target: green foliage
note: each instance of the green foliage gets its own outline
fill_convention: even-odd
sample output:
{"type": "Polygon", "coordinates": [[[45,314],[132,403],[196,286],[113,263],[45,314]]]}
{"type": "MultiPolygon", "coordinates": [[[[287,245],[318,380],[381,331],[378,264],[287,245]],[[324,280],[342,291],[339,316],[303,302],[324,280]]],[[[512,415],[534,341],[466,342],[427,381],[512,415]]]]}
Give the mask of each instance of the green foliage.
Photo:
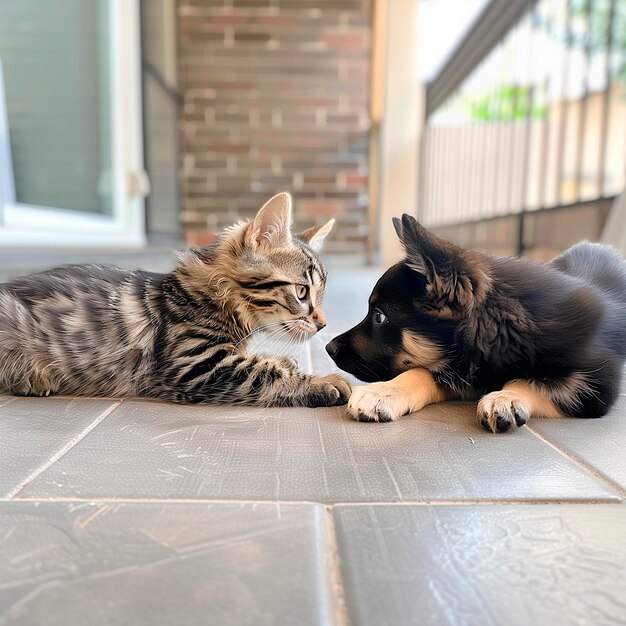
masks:
{"type": "Polygon", "coordinates": [[[611,38],[611,67],[614,81],[626,83],[626,0],[615,0],[613,14],[611,16],[611,0],[591,0],[588,6],[588,0],[569,0],[571,18],[589,20],[589,31],[583,35],[573,35],[570,42],[571,46],[579,49],[588,47],[591,54],[607,52],[609,37],[611,38]],[[586,13],[590,9],[588,19],[586,13]]]}
{"type": "MultiPolygon", "coordinates": [[[[584,50],[592,56],[607,53],[610,44],[611,52],[608,59],[612,83],[626,85],[626,0],[567,0],[570,24],[569,33],[562,22],[563,14],[558,15],[552,12],[552,4],[547,0],[542,0],[531,14],[532,20],[532,28],[541,30],[572,50],[584,50]]],[[[471,120],[489,122],[509,122],[530,119],[541,120],[547,117],[545,84],[526,86],[512,84],[504,84],[483,95],[477,96],[464,96],[460,103],[471,120]]]]}
{"type": "Polygon", "coordinates": [[[546,107],[537,105],[534,101],[533,92],[537,88],[515,85],[502,85],[489,94],[476,98],[467,98],[465,104],[469,112],[470,119],[476,121],[496,122],[519,121],[529,118],[533,119],[544,119],[546,115],[546,107]]]}

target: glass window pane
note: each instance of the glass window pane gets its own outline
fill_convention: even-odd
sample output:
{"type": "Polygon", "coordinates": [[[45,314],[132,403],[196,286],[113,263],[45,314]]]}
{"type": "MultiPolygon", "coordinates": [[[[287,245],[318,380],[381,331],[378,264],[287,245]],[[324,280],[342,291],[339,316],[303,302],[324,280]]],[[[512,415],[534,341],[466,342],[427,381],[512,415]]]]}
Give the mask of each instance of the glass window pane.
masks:
{"type": "Polygon", "coordinates": [[[12,159],[14,171],[16,198],[19,203],[103,214],[111,214],[111,170],[108,0],[56,0],[52,2],[37,0],[0,0],[0,59],[3,63],[12,159]]]}

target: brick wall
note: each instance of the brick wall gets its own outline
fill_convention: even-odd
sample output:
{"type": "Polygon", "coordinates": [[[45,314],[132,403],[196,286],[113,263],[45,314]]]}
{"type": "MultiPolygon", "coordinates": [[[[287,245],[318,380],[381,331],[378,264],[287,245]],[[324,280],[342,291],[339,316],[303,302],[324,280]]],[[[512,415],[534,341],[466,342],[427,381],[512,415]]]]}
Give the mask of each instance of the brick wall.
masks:
{"type": "Polygon", "coordinates": [[[368,138],[369,128],[368,112],[371,11],[370,0],[178,0],[180,85],[183,96],[182,119],[182,220],[187,240],[194,246],[210,241],[214,233],[237,219],[250,217],[268,197],[284,189],[293,192],[297,226],[303,228],[336,217],[338,224],[325,249],[331,252],[364,253],[367,233],[368,138]]]}

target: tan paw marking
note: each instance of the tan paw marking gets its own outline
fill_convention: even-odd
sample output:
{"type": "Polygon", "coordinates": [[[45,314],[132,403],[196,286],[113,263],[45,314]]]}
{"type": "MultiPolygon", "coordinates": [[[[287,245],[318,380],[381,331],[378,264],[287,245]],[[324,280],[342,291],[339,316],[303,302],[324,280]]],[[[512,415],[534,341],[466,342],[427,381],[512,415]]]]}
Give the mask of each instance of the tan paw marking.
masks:
{"type": "Polygon", "coordinates": [[[480,424],[486,429],[495,433],[508,431],[511,427],[516,428],[523,426],[528,421],[531,412],[528,404],[522,395],[512,391],[502,390],[487,394],[481,398],[478,404],[477,415],[480,424]]]}
{"type": "Polygon", "coordinates": [[[348,412],[353,419],[360,421],[388,422],[397,420],[402,416],[410,412],[411,408],[409,400],[406,396],[405,390],[386,383],[374,383],[364,387],[357,387],[353,391],[348,404],[348,412]]]}

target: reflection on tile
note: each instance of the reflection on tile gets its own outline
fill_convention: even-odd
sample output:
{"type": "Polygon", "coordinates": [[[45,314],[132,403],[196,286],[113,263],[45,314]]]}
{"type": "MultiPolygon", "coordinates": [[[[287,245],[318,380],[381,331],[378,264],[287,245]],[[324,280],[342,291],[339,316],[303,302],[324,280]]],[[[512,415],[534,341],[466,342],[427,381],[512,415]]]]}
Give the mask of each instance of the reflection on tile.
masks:
{"type": "Polygon", "coordinates": [[[569,419],[559,420],[537,419],[530,423],[531,428],[567,452],[581,459],[587,464],[591,465],[626,491],[626,397],[622,396],[607,416],[600,419],[569,419]]]}
{"type": "Polygon", "coordinates": [[[347,604],[352,623],[362,626],[407,626],[417,624],[460,626],[514,626],[566,624],[623,624],[626,613],[626,508],[616,505],[410,506],[342,506],[334,508],[347,604]]]}
{"type": "Polygon", "coordinates": [[[333,608],[327,572],[324,510],[318,506],[292,505],[257,505],[155,504],[34,503],[0,502],[0,624],[11,626],[107,626],[114,624],[140,626],[174,624],[236,626],[257,626],[281,624],[324,625],[331,623],[333,608]]]}
{"type": "Polygon", "coordinates": [[[76,400],[60,398],[20,398],[9,396],[0,396],[0,497],[12,491],[34,471],[47,461],[93,422],[107,409],[113,405],[112,400],[76,400]]]}
{"type": "Polygon", "coordinates": [[[474,404],[456,403],[433,406],[393,424],[363,424],[347,420],[344,408],[324,409],[275,409],[184,406],[162,403],[126,401],[88,436],[21,492],[20,497],[104,497],[292,500],[329,502],[473,499],[603,499],[617,497],[601,483],[525,430],[499,436],[487,433],[475,424],[474,404]]]}

